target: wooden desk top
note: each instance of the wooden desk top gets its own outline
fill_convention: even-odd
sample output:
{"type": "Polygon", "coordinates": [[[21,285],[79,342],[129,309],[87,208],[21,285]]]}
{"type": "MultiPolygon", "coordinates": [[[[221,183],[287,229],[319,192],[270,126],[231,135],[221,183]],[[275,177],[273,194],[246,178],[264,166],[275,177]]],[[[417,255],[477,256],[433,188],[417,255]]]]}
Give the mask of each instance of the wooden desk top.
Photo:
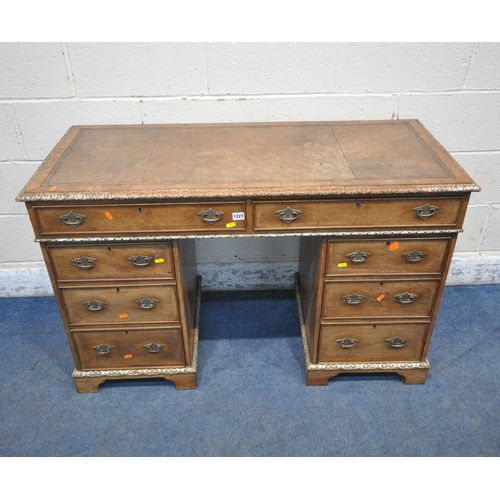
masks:
{"type": "Polygon", "coordinates": [[[479,187],[417,120],[382,121],[216,124],[73,126],[62,138],[18,197],[18,201],[32,202],[41,201],[108,200],[260,197],[293,196],[297,197],[464,192],[479,191],[479,187]]]}

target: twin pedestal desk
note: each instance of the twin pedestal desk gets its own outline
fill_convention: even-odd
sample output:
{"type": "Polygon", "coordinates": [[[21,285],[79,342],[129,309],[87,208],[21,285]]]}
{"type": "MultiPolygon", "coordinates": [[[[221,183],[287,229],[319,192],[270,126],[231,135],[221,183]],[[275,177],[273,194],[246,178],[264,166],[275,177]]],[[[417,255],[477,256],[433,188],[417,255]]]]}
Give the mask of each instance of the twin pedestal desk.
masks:
{"type": "Polygon", "coordinates": [[[470,193],[480,189],[417,120],[386,121],[116,126],[74,126],[65,134],[16,200],[25,202],[37,239],[42,249],[76,366],[73,375],[79,392],[97,392],[101,383],[111,379],[164,377],[180,389],[196,388],[201,283],[196,268],[195,238],[301,236],[295,287],[305,355],[306,384],[325,385],[330,378],[344,372],[397,372],[407,384],[424,384],[430,365],[426,357],[456,238],[462,227],[470,193]]]}

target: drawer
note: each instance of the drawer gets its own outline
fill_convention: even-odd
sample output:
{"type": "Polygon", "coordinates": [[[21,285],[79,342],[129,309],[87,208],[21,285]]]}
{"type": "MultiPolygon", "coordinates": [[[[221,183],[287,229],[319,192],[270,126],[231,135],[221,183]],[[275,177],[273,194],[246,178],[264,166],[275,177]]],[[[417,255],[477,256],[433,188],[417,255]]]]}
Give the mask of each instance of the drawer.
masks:
{"type": "Polygon", "coordinates": [[[276,202],[255,202],[254,209],[254,229],[261,230],[324,230],[346,228],[352,229],[373,228],[398,228],[442,226],[456,227],[460,210],[461,198],[417,198],[415,199],[388,199],[374,200],[370,199],[298,201],[276,202]]]}
{"type": "Polygon", "coordinates": [[[72,332],[72,334],[83,369],[105,369],[151,367],[181,367],[185,364],[184,360],[181,330],[177,328],[166,329],[116,330],[111,330],[91,332],[85,331],[72,332]]]}
{"type": "Polygon", "coordinates": [[[121,234],[185,232],[230,232],[246,229],[245,204],[242,202],[227,203],[184,203],[150,204],[58,206],[38,206],[34,208],[41,236],[74,234],[121,234]],[[230,227],[225,226],[229,223],[230,227]]]}
{"type": "Polygon", "coordinates": [[[174,279],[174,272],[171,243],[165,243],[142,245],[135,245],[111,243],[109,244],[68,246],[48,245],[47,250],[57,281],[109,280],[168,279],[174,279]]]}
{"type": "Polygon", "coordinates": [[[142,286],[138,287],[128,286],[73,288],[62,288],[61,291],[70,324],[77,325],[142,323],[175,322],[179,321],[179,312],[176,286],[172,284],[159,286],[142,286]]]}
{"type": "Polygon", "coordinates": [[[396,281],[386,280],[382,281],[370,280],[363,281],[347,281],[326,282],[324,288],[322,318],[361,318],[384,317],[403,317],[407,316],[420,317],[430,317],[439,285],[439,280],[412,280],[396,281]]]}
{"type": "Polygon", "coordinates": [[[429,273],[438,274],[442,273],[451,239],[445,239],[409,239],[389,240],[385,239],[373,240],[329,240],[328,245],[326,276],[349,276],[373,274],[405,274],[429,273]]]}
{"type": "Polygon", "coordinates": [[[352,362],[364,361],[368,362],[393,361],[420,361],[422,356],[429,325],[416,323],[372,323],[368,324],[344,324],[340,325],[322,324],[320,328],[318,359],[319,363],[352,362]]]}

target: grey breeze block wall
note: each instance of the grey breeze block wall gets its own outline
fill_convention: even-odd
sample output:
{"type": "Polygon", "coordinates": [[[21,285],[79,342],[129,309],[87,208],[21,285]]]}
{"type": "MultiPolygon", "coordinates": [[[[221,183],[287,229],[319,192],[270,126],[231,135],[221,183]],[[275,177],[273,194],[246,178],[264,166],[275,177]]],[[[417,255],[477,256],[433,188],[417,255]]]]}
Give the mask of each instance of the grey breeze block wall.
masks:
{"type": "MultiPolygon", "coordinates": [[[[417,117],[482,187],[482,191],[472,195],[464,233],[460,235],[447,284],[499,283],[500,273],[500,43],[134,43],[0,43],[0,53],[0,296],[29,296],[53,293],[24,205],[13,200],[70,125],[115,124],[400,119],[417,117]]],[[[205,289],[289,287],[296,266],[298,239],[288,238],[210,239],[196,242],[205,289]]]]}

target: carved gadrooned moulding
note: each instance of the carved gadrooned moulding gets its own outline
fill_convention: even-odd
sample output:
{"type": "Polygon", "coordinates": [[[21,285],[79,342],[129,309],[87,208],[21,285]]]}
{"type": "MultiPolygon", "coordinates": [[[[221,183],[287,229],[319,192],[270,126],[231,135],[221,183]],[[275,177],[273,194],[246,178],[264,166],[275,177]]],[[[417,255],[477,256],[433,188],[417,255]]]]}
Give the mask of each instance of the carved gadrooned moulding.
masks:
{"type": "Polygon", "coordinates": [[[127,377],[134,378],[146,376],[150,377],[166,375],[185,374],[196,373],[195,367],[182,367],[180,368],[136,369],[97,370],[86,370],[84,371],[75,369],[72,374],[73,378],[108,378],[117,377],[122,378],[127,377]]]}
{"type": "Polygon", "coordinates": [[[148,191],[144,190],[130,191],[68,192],[24,193],[16,198],[16,201],[25,202],[50,201],[89,201],[122,200],[158,200],[192,198],[230,198],[253,197],[286,196],[295,196],[299,197],[314,196],[345,195],[349,196],[364,195],[393,195],[474,192],[479,190],[475,184],[433,184],[435,185],[372,186],[366,187],[362,186],[308,187],[293,190],[278,188],[254,189],[226,189],[200,190],[196,189],[174,190],[154,190],[148,191]]]}
{"type": "Polygon", "coordinates": [[[390,371],[399,370],[430,369],[430,364],[427,360],[424,362],[402,362],[356,363],[340,363],[336,364],[332,363],[326,364],[313,364],[311,363],[307,365],[308,370],[322,370],[341,371],[364,370],[370,371],[373,370],[386,370],[390,371]]]}
{"type": "Polygon", "coordinates": [[[411,230],[389,231],[330,231],[302,232],[284,233],[279,235],[270,233],[227,233],[216,235],[183,235],[171,234],[158,236],[94,237],[60,238],[55,239],[51,238],[40,238],[35,240],[40,243],[49,243],[58,242],[71,243],[112,242],[116,241],[125,242],[150,242],[176,240],[184,239],[223,238],[249,238],[272,237],[290,237],[323,236],[343,237],[354,236],[358,237],[379,236],[387,237],[394,236],[416,236],[424,234],[431,236],[450,235],[460,233],[462,230],[452,229],[441,229],[439,230],[411,230]]]}

